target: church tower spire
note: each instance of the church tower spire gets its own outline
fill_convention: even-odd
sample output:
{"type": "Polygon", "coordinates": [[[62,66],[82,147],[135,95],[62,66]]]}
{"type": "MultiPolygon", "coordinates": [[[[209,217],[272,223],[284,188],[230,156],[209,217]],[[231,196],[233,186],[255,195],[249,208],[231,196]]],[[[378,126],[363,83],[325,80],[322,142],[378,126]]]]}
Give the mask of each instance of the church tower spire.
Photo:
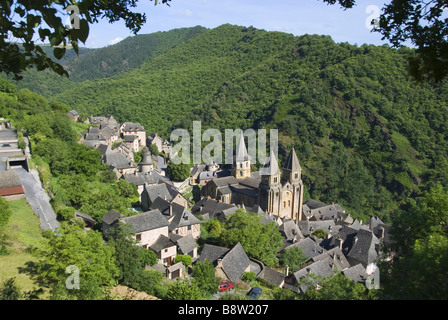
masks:
{"type": "Polygon", "coordinates": [[[283,182],[285,185],[290,184],[292,191],[292,200],[291,215],[294,220],[302,220],[303,200],[303,183],[301,178],[301,174],[302,168],[301,168],[294,146],[288,155],[285,159],[284,163],[282,167],[283,171],[283,182]]]}
{"type": "Polygon", "coordinates": [[[282,167],[283,171],[283,179],[292,183],[296,183],[300,181],[301,179],[301,173],[302,169],[295,151],[295,148],[293,147],[290,152],[286,158],[282,167]]]}
{"type": "Polygon", "coordinates": [[[268,160],[260,171],[261,177],[261,182],[259,186],[258,201],[261,208],[263,210],[267,213],[270,213],[275,215],[279,215],[280,190],[281,188],[280,178],[281,174],[278,164],[278,162],[274,152],[271,150],[269,159],[268,160]]]}
{"type": "Polygon", "coordinates": [[[232,171],[233,176],[238,179],[243,179],[249,177],[251,173],[250,164],[250,157],[248,154],[245,143],[242,131],[237,145],[236,154],[233,166],[232,171]]]}
{"type": "Polygon", "coordinates": [[[262,182],[270,186],[273,185],[278,185],[280,182],[280,177],[281,173],[279,168],[277,159],[273,150],[271,150],[269,159],[266,163],[261,170],[261,177],[262,182]]]}

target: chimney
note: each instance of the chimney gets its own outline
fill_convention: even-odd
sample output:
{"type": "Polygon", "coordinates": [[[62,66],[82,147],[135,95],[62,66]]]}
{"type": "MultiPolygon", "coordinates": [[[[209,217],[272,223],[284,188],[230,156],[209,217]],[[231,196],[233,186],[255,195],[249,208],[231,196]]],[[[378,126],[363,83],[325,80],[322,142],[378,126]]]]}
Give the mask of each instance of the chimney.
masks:
{"type": "Polygon", "coordinates": [[[385,234],[385,228],[384,227],[380,227],[379,229],[381,233],[381,235],[380,239],[383,240],[384,240],[385,234]]]}
{"type": "Polygon", "coordinates": [[[285,276],[288,277],[289,275],[289,267],[290,266],[286,265],[285,276]]]}
{"type": "Polygon", "coordinates": [[[170,203],[169,208],[169,215],[171,218],[172,214],[172,206],[170,203]]]}
{"type": "Polygon", "coordinates": [[[217,261],[217,265],[216,268],[222,268],[222,259],[218,259],[217,261]]]}
{"type": "Polygon", "coordinates": [[[342,238],[341,237],[337,237],[335,240],[335,245],[338,246],[341,251],[342,251],[343,242],[344,242],[342,238]]]}

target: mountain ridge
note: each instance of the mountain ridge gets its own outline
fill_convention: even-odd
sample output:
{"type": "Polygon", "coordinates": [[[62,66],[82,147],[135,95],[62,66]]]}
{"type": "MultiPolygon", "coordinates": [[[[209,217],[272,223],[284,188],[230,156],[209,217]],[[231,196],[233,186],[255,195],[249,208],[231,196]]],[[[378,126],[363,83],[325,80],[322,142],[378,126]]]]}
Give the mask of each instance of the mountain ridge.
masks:
{"type": "MultiPolygon", "coordinates": [[[[181,41],[162,52],[151,56],[133,69],[110,76],[79,82],[71,81],[69,85],[61,84],[61,89],[46,95],[51,100],[66,103],[85,116],[111,114],[120,121],[141,122],[149,133],[156,132],[168,138],[171,131],[177,127],[191,130],[192,120],[202,121],[202,127],[219,129],[275,128],[280,130],[280,162],[294,144],[304,168],[304,182],[309,196],[327,202],[338,201],[361,218],[376,213],[386,220],[404,199],[422,192],[433,183],[440,182],[446,186],[448,182],[448,153],[447,105],[448,87],[446,82],[435,86],[414,84],[406,72],[406,59],[413,51],[407,47],[399,50],[383,46],[366,45],[358,46],[345,43],[335,43],[329,36],[311,35],[294,36],[289,34],[227,24],[214,29],[198,30],[197,34],[181,41]]],[[[117,47],[111,46],[103,50],[111,50],[117,47]]]]}

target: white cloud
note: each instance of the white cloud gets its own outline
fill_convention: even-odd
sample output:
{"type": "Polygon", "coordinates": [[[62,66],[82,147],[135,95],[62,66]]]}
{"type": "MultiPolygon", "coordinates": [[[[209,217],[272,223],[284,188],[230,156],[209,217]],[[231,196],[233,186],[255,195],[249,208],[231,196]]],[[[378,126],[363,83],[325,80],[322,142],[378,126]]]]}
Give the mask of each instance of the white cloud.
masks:
{"type": "Polygon", "coordinates": [[[191,10],[187,9],[185,10],[184,10],[181,12],[179,13],[184,16],[191,17],[193,14],[191,10]]]}
{"type": "Polygon", "coordinates": [[[120,37],[118,37],[114,39],[109,41],[108,43],[109,45],[113,45],[121,41],[122,40],[124,39],[120,37]]]}

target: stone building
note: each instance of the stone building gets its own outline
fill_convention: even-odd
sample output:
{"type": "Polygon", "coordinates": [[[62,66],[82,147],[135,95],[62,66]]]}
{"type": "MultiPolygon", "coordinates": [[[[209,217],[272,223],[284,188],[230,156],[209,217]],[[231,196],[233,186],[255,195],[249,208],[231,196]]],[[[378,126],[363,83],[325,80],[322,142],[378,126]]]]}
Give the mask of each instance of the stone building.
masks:
{"type": "Polygon", "coordinates": [[[293,147],[285,160],[284,164],[280,170],[276,156],[272,150],[268,161],[260,171],[256,174],[251,172],[251,160],[246,148],[243,135],[242,134],[237,146],[236,155],[232,170],[232,175],[227,177],[217,178],[210,181],[202,188],[202,196],[209,197],[230,204],[243,205],[247,207],[251,207],[258,205],[265,213],[269,213],[279,217],[295,220],[302,220],[303,194],[303,183],[301,177],[301,167],[297,156],[293,147]]]}

